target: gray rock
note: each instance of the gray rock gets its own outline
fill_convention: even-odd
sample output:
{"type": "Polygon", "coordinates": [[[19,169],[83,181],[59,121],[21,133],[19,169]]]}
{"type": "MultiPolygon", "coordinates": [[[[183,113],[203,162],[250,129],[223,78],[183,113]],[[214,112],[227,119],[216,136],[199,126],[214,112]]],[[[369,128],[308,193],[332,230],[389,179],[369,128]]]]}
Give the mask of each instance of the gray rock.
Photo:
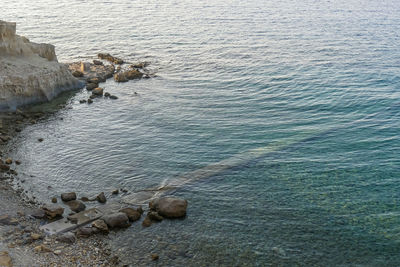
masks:
{"type": "Polygon", "coordinates": [[[188,203],[186,200],[181,199],[174,197],[163,197],[154,200],[149,203],[149,208],[152,210],[156,211],[162,216],[168,218],[176,218],[183,217],[186,215],[186,211],[188,203]]]}
{"type": "Polygon", "coordinates": [[[122,228],[130,226],[128,217],[125,213],[121,212],[117,212],[117,213],[108,214],[101,217],[102,220],[111,228],[122,228]]]}
{"type": "Polygon", "coordinates": [[[75,243],[76,239],[75,235],[73,233],[69,232],[62,234],[57,237],[57,241],[65,243],[71,243],[69,244],[75,243]]]}
{"type": "Polygon", "coordinates": [[[51,219],[55,218],[59,216],[63,216],[62,215],[65,209],[57,205],[53,204],[49,204],[42,207],[47,217],[51,219]]]}
{"type": "Polygon", "coordinates": [[[141,213],[138,211],[134,209],[130,208],[124,208],[119,211],[122,212],[126,214],[128,216],[129,220],[133,222],[139,220],[141,216],[141,213]]]}
{"type": "Polygon", "coordinates": [[[34,211],[29,215],[32,217],[38,219],[42,219],[46,216],[45,211],[41,209],[38,209],[34,211]]]}
{"type": "Polygon", "coordinates": [[[77,213],[86,209],[86,207],[84,203],[78,200],[72,200],[65,203],[69,206],[71,210],[77,213]]]}
{"type": "Polygon", "coordinates": [[[107,200],[105,196],[104,192],[101,192],[96,198],[98,202],[102,203],[106,203],[107,200]]]}
{"type": "Polygon", "coordinates": [[[61,198],[63,202],[64,201],[67,202],[72,200],[76,200],[77,196],[76,198],[76,193],[74,192],[68,192],[70,193],[65,193],[61,194],[61,198]]]}

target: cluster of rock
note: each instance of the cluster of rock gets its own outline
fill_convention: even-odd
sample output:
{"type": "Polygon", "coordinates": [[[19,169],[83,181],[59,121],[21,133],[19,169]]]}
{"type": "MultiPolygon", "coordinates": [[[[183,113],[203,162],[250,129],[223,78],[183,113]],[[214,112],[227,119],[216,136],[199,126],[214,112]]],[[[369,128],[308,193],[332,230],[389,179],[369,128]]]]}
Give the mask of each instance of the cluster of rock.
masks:
{"type": "Polygon", "coordinates": [[[16,23],[6,22],[0,20],[0,110],[14,110],[19,106],[32,103],[49,101],[60,93],[64,91],[83,87],[83,83],[73,77],[69,71],[67,66],[58,62],[57,59],[54,46],[49,44],[39,44],[31,42],[26,38],[16,34],[16,23]]]}

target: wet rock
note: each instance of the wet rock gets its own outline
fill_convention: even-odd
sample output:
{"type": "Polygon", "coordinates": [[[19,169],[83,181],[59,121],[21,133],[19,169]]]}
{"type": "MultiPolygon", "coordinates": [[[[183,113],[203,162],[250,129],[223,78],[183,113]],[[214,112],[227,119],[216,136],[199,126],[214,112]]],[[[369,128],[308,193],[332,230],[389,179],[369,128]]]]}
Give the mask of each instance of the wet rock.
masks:
{"type": "Polygon", "coordinates": [[[89,98],[88,101],[87,99],[88,104],[92,104],[93,102],[93,100],[89,98]]]}
{"type": "Polygon", "coordinates": [[[17,160],[15,162],[16,165],[20,165],[21,163],[21,161],[17,160]]]}
{"type": "Polygon", "coordinates": [[[137,63],[130,65],[130,68],[135,68],[142,69],[149,65],[149,63],[147,62],[140,62],[138,63],[137,63]]]}
{"type": "Polygon", "coordinates": [[[51,200],[52,203],[57,203],[57,198],[55,197],[54,196],[51,200]]]}
{"type": "Polygon", "coordinates": [[[141,214],[145,213],[144,212],[141,206],[140,206],[135,210],[137,211],[141,214]]]}
{"type": "Polygon", "coordinates": [[[134,69],[133,70],[129,70],[124,72],[125,77],[129,80],[138,79],[142,78],[143,75],[144,74],[139,71],[134,69]]]}
{"type": "Polygon", "coordinates": [[[157,213],[158,212],[153,211],[149,211],[147,215],[148,218],[150,218],[150,220],[155,221],[162,221],[163,219],[164,218],[157,213]]]}
{"type": "Polygon", "coordinates": [[[0,170],[3,171],[9,171],[10,170],[10,166],[4,164],[0,164],[0,170]]]}
{"type": "Polygon", "coordinates": [[[86,89],[89,90],[89,91],[94,89],[98,87],[98,82],[97,84],[95,83],[87,83],[86,85],[86,89]]]}
{"type": "Polygon", "coordinates": [[[101,203],[106,203],[107,200],[105,196],[104,192],[101,192],[96,198],[97,201],[101,203]]]}
{"type": "Polygon", "coordinates": [[[6,251],[1,251],[0,254],[0,266],[8,267],[12,267],[13,266],[11,257],[10,257],[8,252],[6,251]]]}
{"type": "Polygon", "coordinates": [[[63,212],[64,212],[64,208],[61,207],[57,205],[53,204],[49,204],[42,207],[47,217],[51,219],[62,216],[63,212]]]}
{"type": "Polygon", "coordinates": [[[186,211],[188,203],[186,200],[181,199],[174,197],[163,197],[154,200],[149,203],[149,208],[152,210],[156,211],[162,216],[168,218],[176,218],[183,217],[186,215],[186,211]]]}
{"type": "Polygon", "coordinates": [[[84,203],[78,200],[72,200],[65,203],[69,206],[71,210],[77,213],[86,209],[86,207],[84,203]]]}
{"type": "Polygon", "coordinates": [[[5,163],[9,165],[12,164],[13,160],[12,162],[12,159],[8,158],[5,160],[5,163]]]}
{"type": "MultiPolygon", "coordinates": [[[[97,97],[97,96],[93,94],[89,96],[89,100],[90,98],[91,100],[97,97]]],[[[88,102],[89,102],[89,101],[88,100],[88,102]]]]}
{"type": "Polygon", "coordinates": [[[76,200],[77,197],[75,192],[69,192],[67,193],[62,193],[61,196],[62,201],[67,202],[72,200],[76,200]]]}
{"type": "Polygon", "coordinates": [[[69,244],[75,243],[76,239],[75,235],[73,233],[69,232],[65,233],[61,235],[59,235],[56,239],[57,241],[65,243],[71,243],[69,244]]]}
{"type": "Polygon", "coordinates": [[[116,189],[112,191],[112,194],[115,195],[119,193],[119,191],[120,190],[116,189]]]}
{"type": "Polygon", "coordinates": [[[90,201],[88,197],[81,197],[80,200],[86,202],[90,201]]]}
{"type": "Polygon", "coordinates": [[[159,259],[159,255],[154,253],[152,255],[151,253],[151,258],[154,262],[155,261],[159,259]]]}
{"type": "Polygon", "coordinates": [[[101,217],[102,220],[111,228],[122,228],[130,226],[128,217],[125,213],[121,212],[117,212],[117,213],[108,214],[101,217]]]}
{"type": "Polygon", "coordinates": [[[83,77],[84,73],[83,75],[83,72],[76,70],[77,71],[73,71],[72,74],[74,77],[83,77]]]}
{"type": "Polygon", "coordinates": [[[29,215],[32,217],[37,219],[41,219],[45,218],[46,214],[44,210],[40,209],[38,209],[34,211],[29,215]]]}
{"type": "Polygon", "coordinates": [[[16,225],[18,224],[18,220],[15,218],[11,217],[8,215],[4,215],[0,216],[0,224],[3,225],[16,225]]]}
{"type": "Polygon", "coordinates": [[[87,100],[80,100],[79,102],[82,104],[87,102],[87,100]]]}
{"type": "MultiPolygon", "coordinates": [[[[92,77],[87,79],[87,83],[90,83],[98,85],[100,83],[100,79],[97,77],[92,77]]],[[[97,85],[96,87],[98,87],[97,85]]]]}
{"type": "Polygon", "coordinates": [[[139,220],[141,216],[141,213],[138,211],[134,209],[130,208],[124,208],[119,211],[125,213],[128,217],[129,221],[133,221],[132,222],[139,220]]]}
{"type": "Polygon", "coordinates": [[[109,231],[109,229],[107,225],[104,220],[100,219],[96,220],[92,223],[92,226],[98,229],[103,232],[108,233],[109,231]]]}
{"type": "Polygon", "coordinates": [[[109,98],[114,100],[118,99],[118,97],[114,95],[110,95],[110,97],[109,98]]]}
{"type": "Polygon", "coordinates": [[[38,138],[39,143],[40,142],[43,142],[45,140],[42,138],[38,138]]]}
{"type": "Polygon", "coordinates": [[[93,64],[98,65],[103,65],[103,62],[102,62],[98,60],[93,60],[93,64]]]}
{"type": "Polygon", "coordinates": [[[105,97],[109,97],[110,95],[110,93],[109,92],[105,92],[104,95],[105,97]]]}
{"type": "Polygon", "coordinates": [[[77,230],[77,236],[80,237],[88,237],[99,232],[99,229],[98,229],[94,227],[88,226],[84,226],[86,227],[82,227],[77,230]]]}
{"type": "Polygon", "coordinates": [[[113,56],[108,53],[99,53],[98,56],[100,59],[104,59],[115,64],[122,64],[125,62],[121,59],[113,56]]]}
{"type": "Polygon", "coordinates": [[[143,227],[147,227],[151,226],[152,222],[150,218],[148,217],[147,217],[143,220],[142,225],[143,227]]]}
{"type": "Polygon", "coordinates": [[[117,82],[127,82],[129,81],[127,77],[126,78],[125,73],[121,72],[119,73],[114,74],[114,80],[117,82]]]}
{"type": "Polygon", "coordinates": [[[103,88],[98,87],[94,89],[93,88],[92,94],[99,96],[102,96],[103,94],[103,88]]]}

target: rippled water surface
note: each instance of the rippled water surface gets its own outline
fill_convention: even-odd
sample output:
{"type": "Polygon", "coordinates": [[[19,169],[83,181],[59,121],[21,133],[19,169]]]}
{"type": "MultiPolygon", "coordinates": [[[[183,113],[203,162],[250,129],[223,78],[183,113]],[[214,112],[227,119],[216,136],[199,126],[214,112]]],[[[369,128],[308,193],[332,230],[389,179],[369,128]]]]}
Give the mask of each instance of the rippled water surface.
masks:
{"type": "Polygon", "coordinates": [[[271,152],[209,177],[186,185],[173,193],[190,201],[186,220],[166,221],[145,229],[137,224],[125,231],[111,234],[110,239],[121,251],[124,259],[136,265],[149,266],[149,253],[159,253],[159,266],[252,266],[335,265],[398,266],[400,262],[400,69],[400,2],[392,0],[294,1],[285,0],[215,1],[43,0],[33,1],[1,0],[0,19],[18,22],[17,31],[34,41],[54,43],[60,61],[89,59],[99,52],[109,52],[130,61],[149,61],[151,70],[157,72],[156,78],[120,84],[109,81],[103,85],[107,91],[118,96],[119,100],[98,99],[90,106],[78,102],[89,94],[84,90],[65,95],[45,107],[67,102],[67,107],[47,119],[24,129],[10,146],[10,154],[24,163],[19,167],[19,179],[25,179],[24,187],[46,201],[62,192],[71,190],[88,195],[123,187],[132,192],[160,185],[164,181],[257,148],[271,152]],[[45,142],[36,142],[42,136],[45,142]]]}

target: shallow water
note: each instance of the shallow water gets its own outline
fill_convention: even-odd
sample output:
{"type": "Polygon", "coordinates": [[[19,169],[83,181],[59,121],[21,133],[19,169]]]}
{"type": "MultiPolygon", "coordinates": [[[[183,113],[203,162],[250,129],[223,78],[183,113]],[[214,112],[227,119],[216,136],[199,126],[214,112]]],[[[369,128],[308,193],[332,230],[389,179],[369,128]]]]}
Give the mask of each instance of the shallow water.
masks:
{"type": "Polygon", "coordinates": [[[165,221],[146,229],[137,226],[110,236],[125,259],[138,265],[149,265],[149,252],[160,253],[159,266],[202,266],[337,265],[398,266],[400,262],[399,154],[400,100],[400,49],[400,4],[396,1],[276,1],[163,1],[66,1],[18,1],[2,0],[2,19],[18,22],[17,32],[37,42],[50,42],[56,45],[59,61],[69,61],[90,58],[99,52],[108,52],[132,61],[151,61],[150,69],[157,72],[157,78],[120,84],[108,80],[104,88],[120,98],[115,101],[100,99],[90,106],[78,103],[89,94],[84,90],[62,96],[45,107],[50,108],[66,102],[68,108],[57,111],[53,116],[23,130],[10,145],[10,154],[24,163],[18,169],[25,188],[46,201],[62,192],[73,190],[81,194],[94,194],[100,191],[110,192],[115,188],[125,188],[132,192],[158,186],[164,182],[258,147],[269,151],[209,177],[185,185],[173,194],[189,200],[188,218],[181,221],[165,221]],[[39,137],[45,138],[43,143],[36,142],[39,137]]]}

